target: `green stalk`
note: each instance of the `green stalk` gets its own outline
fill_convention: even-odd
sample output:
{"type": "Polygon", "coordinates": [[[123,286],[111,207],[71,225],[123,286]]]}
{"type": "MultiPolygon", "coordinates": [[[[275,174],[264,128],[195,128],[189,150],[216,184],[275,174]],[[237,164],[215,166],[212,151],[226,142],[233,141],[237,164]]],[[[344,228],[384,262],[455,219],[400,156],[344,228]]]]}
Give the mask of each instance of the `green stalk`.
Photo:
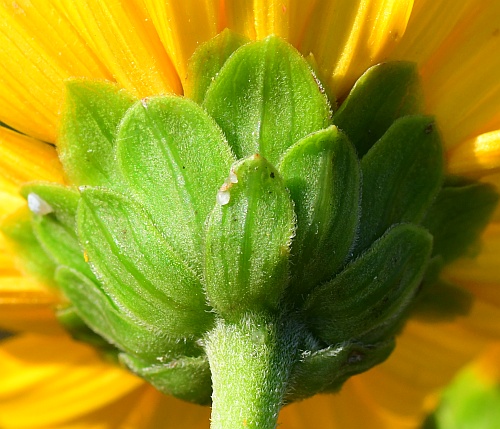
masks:
{"type": "Polygon", "coordinates": [[[230,323],[220,319],[213,330],[207,335],[206,351],[209,359],[212,376],[213,389],[212,402],[212,429],[224,429],[247,428],[272,429],[276,428],[278,415],[282,405],[291,370],[297,359],[297,346],[299,339],[299,330],[288,322],[282,322],[271,316],[260,314],[247,314],[238,321],[230,323]]]}

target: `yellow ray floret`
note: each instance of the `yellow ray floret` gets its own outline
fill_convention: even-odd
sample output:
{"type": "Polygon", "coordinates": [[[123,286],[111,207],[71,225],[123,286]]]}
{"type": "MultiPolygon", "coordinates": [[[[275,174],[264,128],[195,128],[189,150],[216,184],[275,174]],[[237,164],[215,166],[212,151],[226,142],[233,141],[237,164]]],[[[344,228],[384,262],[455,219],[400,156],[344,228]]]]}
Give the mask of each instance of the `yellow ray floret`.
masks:
{"type": "Polygon", "coordinates": [[[99,53],[99,57],[109,70],[120,85],[139,97],[168,93],[181,93],[181,86],[176,72],[169,58],[162,45],[152,21],[143,5],[141,0],[126,1],[112,0],[104,2],[99,2],[91,0],[74,1],[70,0],[56,0],[62,10],[94,52],[99,53]]]}
{"type": "MultiPolygon", "coordinates": [[[[54,315],[54,306],[61,301],[60,295],[50,288],[23,275],[19,268],[13,255],[2,234],[0,232],[0,328],[11,330],[24,330],[28,329],[45,332],[61,332],[54,315]]],[[[24,183],[36,180],[43,180],[63,183],[63,172],[54,147],[34,139],[0,127],[0,220],[27,204],[19,195],[19,187],[24,183]]]]}
{"type": "Polygon", "coordinates": [[[318,0],[308,0],[304,1],[294,0],[276,1],[254,0],[250,2],[241,0],[231,1],[226,3],[226,18],[227,26],[235,31],[246,35],[252,39],[262,39],[271,34],[274,34],[287,40],[296,47],[300,47],[301,41],[314,9],[318,5],[318,0]]]}
{"type": "Polygon", "coordinates": [[[64,331],[56,319],[54,312],[55,306],[61,302],[61,298],[58,293],[37,282],[32,280],[18,272],[17,275],[12,274],[8,276],[2,275],[0,278],[0,329],[15,332],[25,331],[36,332],[47,334],[62,334],[64,331]]]}
{"type": "Polygon", "coordinates": [[[500,306],[497,298],[496,302],[483,299],[480,296],[475,298],[471,309],[464,320],[464,325],[476,334],[481,336],[488,341],[497,340],[500,336],[500,306]]]}
{"type": "MultiPolygon", "coordinates": [[[[256,40],[274,33],[292,42],[304,55],[313,55],[320,76],[339,98],[343,98],[356,79],[372,64],[391,59],[416,60],[421,71],[428,113],[436,114],[447,146],[447,169],[450,174],[467,175],[494,183],[500,190],[500,79],[500,33],[499,28],[500,4],[499,0],[357,0],[305,1],[175,0],[83,1],[65,0],[0,0],[0,120],[38,139],[55,142],[59,112],[66,78],[83,77],[114,80],[138,96],[170,92],[181,93],[188,59],[196,48],[226,27],[256,40]]],[[[29,329],[52,334],[44,336],[25,335],[0,343],[0,428],[10,429],[133,428],[183,427],[199,429],[208,427],[209,410],[164,397],[128,372],[106,362],[88,347],[71,341],[58,327],[53,310],[63,300],[57,292],[22,275],[4,240],[0,235],[0,328],[19,331],[29,329]]],[[[339,395],[320,396],[285,408],[279,421],[287,429],[365,427],[368,421],[373,429],[409,429],[417,426],[434,402],[434,393],[485,347],[492,336],[500,336],[500,307],[498,257],[500,250],[500,223],[493,223],[484,231],[477,259],[462,259],[445,269],[444,278],[470,292],[475,298],[469,315],[437,326],[410,320],[400,337],[394,354],[384,364],[349,380],[339,395]]],[[[26,203],[17,193],[21,184],[34,180],[65,181],[54,147],[0,127],[0,219],[26,203]]],[[[477,365],[485,376],[498,380],[498,347],[477,365]]],[[[500,221],[500,208],[494,218],[500,221]]]]}
{"type": "Polygon", "coordinates": [[[318,0],[310,1],[287,0],[285,1],[271,1],[257,0],[246,2],[231,0],[225,2],[225,25],[237,33],[244,34],[251,39],[261,39],[271,34],[277,35],[287,40],[297,47],[299,46],[303,33],[318,0]]]}
{"type": "Polygon", "coordinates": [[[0,120],[19,130],[39,139],[54,142],[56,135],[56,127],[58,115],[63,96],[64,81],[68,78],[74,76],[111,79],[112,77],[69,22],[53,4],[44,0],[19,0],[15,1],[1,0],[0,5],[0,55],[2,59],[0,63],[0,120]]]}
{"type": "Polygon", "coordinates": [[[414,429],[419,423],[418,416],[402,416],[380,407],[371,396],[365,393],[359,383],[354,383],[349,381],[342,388],[342,394],[319,395],[283,408],[279,421],[286,429],[300,429],[313,427],[334,429],[357,428],[369,427],[375,429],[414,429]]]}
{"type": "Polygon", "coordinates": [[[498,78],[498,71],[500,67],[500,31],[499,27],[500,3],[496,0],[487,0],[480,2],[471,0],[460,2],[452,1],[436,2],[424,0],[416,3],[416,12],[412,17],[405,36],[394,57],[416,61],[421,71],[428,112],[436,115],[447,147],[453,147],[463,141],[483,133],[493,131],[500,128],[500,116],[498,110],[498,100],[500,96],[500,82],[498,78]]]}
{"type": "Polygon", "coordinates": [[[488,133],[482,134],[474,138],[468,140],[458,145],[449,152],[448,157],[448,170],[451,174],[462,175],[470,175],[475,176],[495,173],[500,171],[500,130],[496,130],[488,133]]]}
{"type": "Polygon", "coordinates": [[[192,429],[207,428],[210,409],[192,405],[161,394],[152,387],[113,364],[107,363],[89,347],[71,340],[66,336],[23,335],[3,342],[0,347],[0,376],[3,382],[0,388],[0,426],[6,429],[78,429],[118,427],[125,428],[158,429],[167,423],[169,428],[188,427],[192,429]]]}
{"type": "Polygon", "coordinates": [[[63,171],[54,147],[37,140],[4,128],[0,126],[0,175],[7,184],[1,189],[6,191],[5,186],[11,185],[10,189],[17,189],[23,184],[30,181],[40,180],[63,183],[63,171]]]}
{"type": "Polygon", "coordinates": [[[104,362],[91,348],[74,342],[65,336],[44,336],[26,335],[9,340],[3,343],[0,349],[0,378],[2,382],[0,388],[0,426],[8,428],[14,427],[19,428],[56,427],[60,424],[92,412],[121,399],[141,386],[144,382],[113,364],[104,362]]]}
{"type": "Polygon", "coordinates": [[[182,81],[186,78],[186,67],[187,61],[199,44],[211,39],[220,31],[219,24],[219,0],[186,0],[182,1],[172,0],[159,1],[153,0],[143,0],[166,50],[170,56],[182,81]]]}
{"type": "Polygon", "coordinates": [[[9,331],[22,331],[27,330],[46,333],[62,333],[62,329],[56,319],[54,313],[54,307],[61,302],[61,295],[54,290],[24,275],[18,268],[16,261],[2,234],[0,234],[0,328],[9,331]]]}
{"type": "Polygon", "coordinates": [[[492,386],[497,385],[500,381],[500,367],[498,363],[500,362],[500,343],[496,343],[487,348],[487,349],[483,356],[475,362],[474,369],[479,377],[481,377],[484,382],[492,386]]]}
{"type": "Polygon", "coordinates": [[[370,66],[385,60],[404,34],[413,4],[413,0],[358,0],[349,2],[338,1],[319,2],[314,10],[300,47],[301,52],[306,55],[312,52],[317,61],[320,74],[338,97],[344,97],[357,78],[370,66]],[[322,31],[318,32],[319,27],[322,31]]]}
{"type": "Polygon", "coordinates": [[[255,26],[255,15],[252,1],[243,2],[236,0],[229,0],[225,2],[223,21],[225,26],[237,33],[242,34],[253,40],[257,38],[255,26]]]}
{"type": "Polygon", "coordinates": [[[401,335],[397,340],[397,347],[393,353],[386,362],[353,380],[376,402],[379,408],[390,410],[399,415],[411,417],[420,415],[423,419],[429,395],[437,392],[444,385],[450,382],[454,375],[461,367],[472,359],[484,348],[488,341],[486,337],[479,335],[459,320],[440,324],[438,329],[433,328],[434,325],[418,321],[410,320],[401,335]]]}
{"type": "Polygon", "coordinates": [[[482,236],[480,252],[474,259],[467,258],[463,258],[448,267],[446,267],[443,276],[450,281],[466,288],[472,292],[474,296],[487,302],[494,304],[500,308],[500,299],[498,286],[500,283],[500,273],[498,268],[500,251],[500,223],[492,223],[487,228],[482,236]]]}
{"type": "Polygon", "coordinates": [[[45,143],[10,130],[0,126],[0,220],[9,214],[14,212],[26,203],[19,195],[19,189],[22,184],[32,181],[40,180],[63,183],[64,179],[62,168],[54,147],[45,143]]]}
{"type": "Polygon", "coordinates": [[[476,0],[465,0],[458,2],[454,0],[442,0],[438,1],[430,0],[415,0],[414,4],[404,37],[394,50],[395,56],[415,61],[421,64],[425,64],[429,59],[438,49],[463,17],[467,16],[471,9],[475,7],[480,3],[476,0]]]}

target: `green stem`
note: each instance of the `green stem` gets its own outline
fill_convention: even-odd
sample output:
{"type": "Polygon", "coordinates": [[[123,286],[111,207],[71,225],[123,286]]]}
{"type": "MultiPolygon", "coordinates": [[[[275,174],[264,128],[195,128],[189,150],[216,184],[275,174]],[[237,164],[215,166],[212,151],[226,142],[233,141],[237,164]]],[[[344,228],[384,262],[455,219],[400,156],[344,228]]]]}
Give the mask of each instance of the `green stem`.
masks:
{"type": "Polygon", "coordinates": [[[256,428],[263,429],[276,429],[278,415],[281,407],[292,367],[297,360],[298,329],[285,322],[280,322],[277,318],[260,314],[248,314],[232,324],[219,319],[215,328],[208,334],[206,348],[212,374],[213,391],[212,400],[212,429],[256,428]]]}

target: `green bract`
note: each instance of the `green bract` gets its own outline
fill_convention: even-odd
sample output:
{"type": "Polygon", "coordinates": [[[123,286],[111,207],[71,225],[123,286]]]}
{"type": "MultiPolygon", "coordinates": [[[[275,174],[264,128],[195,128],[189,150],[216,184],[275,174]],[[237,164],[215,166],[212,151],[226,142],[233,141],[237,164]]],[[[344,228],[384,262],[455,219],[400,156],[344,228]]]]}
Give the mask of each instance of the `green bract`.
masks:
{"type": "Polygon", "coordinates": [[[291,258],[291,275],[290,284],[287,290],[287,298],[300,301],[314,286],[331,279],[334,275],[346,262],[357,232],[361,194],[361,174],[355,150],[345,135],[337,127],[332,126],[317,132],[313,133],[294,144],[285,154],[279,168],[285,180],[285,184],[293,201],[296,215],[296,235],[292,243],[291,258]]]}
{"type": "Polygon", "coordinates": [[[307,63],[294,48],[275,37],[270,37],[261,41],[249,43],[236,50],[227,60],[209,87],[204,98],[203,106],[223,130],[233,151],[239,159],[258,152],[275,165],[280,161],[285,151],[295,142],[313,132],[331,125],[330,107],[307,63]]]}
{"type": "Polygon", "coordinates": [[[401,62],[376,65],[363,74],[335,114],[309,65],[294,48],[275,36],[251,43],[226,31],[197,50],[189,66],[188,98],[164,95],[136,101],[109,83],[78,81],[69,82],[58,150],[71,187],[37,182],[22,188],[32,213],[21,212],[3,222],[3,230],[16,244],[29,269],[45,281],[62,289],[69,303],[58,311],[59,319],[74,336],[116,356],[125,365],[165,393],[205,405],[214,400],[213,428],[223,428],[244,420],[251,427],[271,427],[281,404],[318,393],[338,390],[347,377],[366,370],[386,359],[394,346],[394,338],[410,314],[433,319],[448,318],[468,310],[469,299],[463,291],[438,279],[443,265],[470,252],[499,198],[489,186],[445,177],[443,151],[435,119],[422,114],[417,71],[413,64],[401,62]]]}
{"type": "Polygon", "coordinates": [[[295,221],[292,202],[282,179],[275,168],[259,155],[255,154],[238,162],[232,167],[227,181],[218,193],[218,201],[207,220],[205,242],[205,281],[206,293],[211,304],[218,314],[227,320],[238,320],[245,312],[252,311],[276,312],[280,303],[289,279],[289,261],[291,240],[294,235],[295,221]]]}

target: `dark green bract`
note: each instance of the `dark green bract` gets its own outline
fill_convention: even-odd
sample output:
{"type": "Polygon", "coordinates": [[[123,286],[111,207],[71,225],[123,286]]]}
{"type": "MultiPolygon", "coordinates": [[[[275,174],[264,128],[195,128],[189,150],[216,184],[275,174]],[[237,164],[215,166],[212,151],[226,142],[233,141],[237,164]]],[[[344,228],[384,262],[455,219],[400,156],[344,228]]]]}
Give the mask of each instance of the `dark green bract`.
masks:
{"type": "MultiPolygon", "coordinates": [[[[189,64],[190,82],[185,97],[165,96],[135,100],[111,84],[76,80],[69,82],[58,151],[71,186],[33,182],[22,189],[33,213],[21,212],[3,222],[3,230],[18,246],[20,256],[34,274],[63,291],[69,305],[58,310],[59,320],[74,336],[116,356],[126,366],[164,392],[203,405],[214,401],[231,401],[222,386],[232,381],[259,406],[266,401],[280,404],[339,389],[346,379],[387,359],[394,346],[394,339],[411,313],[434,320],[466,312],[470,299],[463,291],[438,279],[443,266],[461,256],[470,254],[498,199],[491,186],[446,178],[438,125],[421,111],[421,94],[415,65],[403,62],[381,64],[367,70],[335,113],[307,62],[295,49],[276,36],[252,43],[227,31],[198,49],[189,64]],[[270,388],[260,397],[255,380],[270,388]]],[[[230,406],[214,405],[213,428],[232,427],[224,420],[230,406]]],[[[262,427],[273,427],[267,415],[262,427]]],[[[249,428],[261,420],[249,418],[249,428]]]]}

